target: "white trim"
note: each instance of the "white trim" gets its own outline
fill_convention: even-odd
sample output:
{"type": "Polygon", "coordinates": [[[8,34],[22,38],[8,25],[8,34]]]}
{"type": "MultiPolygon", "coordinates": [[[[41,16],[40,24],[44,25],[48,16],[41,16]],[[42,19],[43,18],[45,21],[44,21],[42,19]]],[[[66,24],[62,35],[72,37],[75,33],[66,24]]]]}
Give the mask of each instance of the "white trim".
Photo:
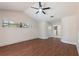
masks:
{"type": "Polygon", "coordinates": [[[76,44],[75,42],[71,42],[64,40],[61,39],[61,42],[71,44],[77,45],[76,44]]]}

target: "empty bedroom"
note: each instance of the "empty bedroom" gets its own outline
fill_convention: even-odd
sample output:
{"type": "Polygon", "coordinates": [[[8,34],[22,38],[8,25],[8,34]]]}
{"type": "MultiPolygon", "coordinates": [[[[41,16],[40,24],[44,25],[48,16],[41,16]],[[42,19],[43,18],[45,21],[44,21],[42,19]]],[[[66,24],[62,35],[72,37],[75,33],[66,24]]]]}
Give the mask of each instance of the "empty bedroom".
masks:
{"type": "Polygon", "coordinates": [[[79,2],[0,2],[0,56],[78,56],[79,52],[79,22],[79,2]]]}

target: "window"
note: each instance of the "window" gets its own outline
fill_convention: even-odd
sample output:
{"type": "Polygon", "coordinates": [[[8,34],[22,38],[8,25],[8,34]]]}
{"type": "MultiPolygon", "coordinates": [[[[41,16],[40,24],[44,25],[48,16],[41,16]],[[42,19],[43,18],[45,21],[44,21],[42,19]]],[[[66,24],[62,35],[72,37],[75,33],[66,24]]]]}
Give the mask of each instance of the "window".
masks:
{"type": "Polygon", "coordinates": [[[2,23],[2,27],[8,27],[21,28],[27,28],[31,27],[30,24],[19,22],[16,23],[16,22],[9,20],[3,20],[2,23]]]}

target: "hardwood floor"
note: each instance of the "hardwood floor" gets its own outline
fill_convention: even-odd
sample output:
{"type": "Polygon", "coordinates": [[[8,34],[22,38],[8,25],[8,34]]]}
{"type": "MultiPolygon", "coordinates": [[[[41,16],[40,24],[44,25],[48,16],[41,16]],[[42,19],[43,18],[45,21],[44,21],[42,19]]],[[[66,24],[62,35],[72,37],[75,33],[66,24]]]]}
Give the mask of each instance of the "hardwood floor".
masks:
{"type": "Polygon", "coordinates": [[[41,39],[36,39],[22,42],[10,45],[2,47],[0,47],[0,56],[77,56],[78,55],[77,50],[75,45],[74,45],[63,43],[59,40],[61,39],[54,38],[50,38],[45,40],[41,39]]]}

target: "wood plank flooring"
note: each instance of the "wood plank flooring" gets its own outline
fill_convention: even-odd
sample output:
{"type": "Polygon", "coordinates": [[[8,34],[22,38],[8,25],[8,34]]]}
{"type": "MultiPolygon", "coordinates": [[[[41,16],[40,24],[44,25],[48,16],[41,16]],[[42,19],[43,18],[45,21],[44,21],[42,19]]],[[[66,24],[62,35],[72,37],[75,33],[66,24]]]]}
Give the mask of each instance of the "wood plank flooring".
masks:
{"type": "Polygon", "coordinates": [[[77,50],[75,45],[74,45],[63,43],[59,40],[61,39],[54,38],[51,38],[47,39],[43,40],[45,39],[36,39],[22,42],[10,45],[2,47],[0,47],[0,56],[77,56],[78,55],[77,50]]]}

